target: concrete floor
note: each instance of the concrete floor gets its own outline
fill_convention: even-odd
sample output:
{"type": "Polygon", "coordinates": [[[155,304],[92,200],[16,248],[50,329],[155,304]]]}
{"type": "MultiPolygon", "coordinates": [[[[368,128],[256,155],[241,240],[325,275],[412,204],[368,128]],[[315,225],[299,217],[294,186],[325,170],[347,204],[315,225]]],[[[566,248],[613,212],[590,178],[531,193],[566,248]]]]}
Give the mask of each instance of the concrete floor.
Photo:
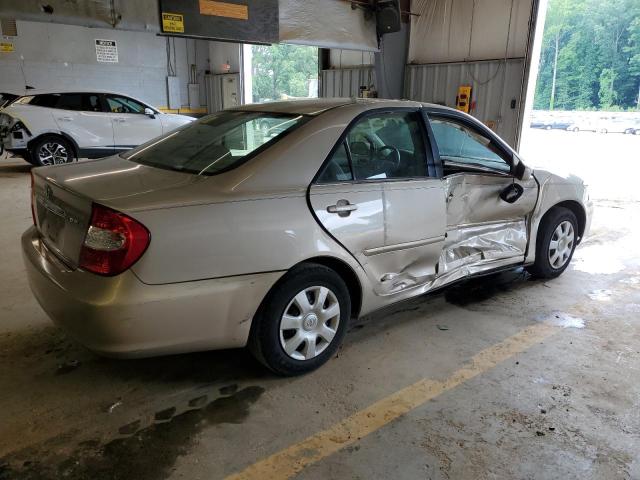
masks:
{"type": "Polygon", "coordinates": [[[216,479],[240,472],[235,478],[361,478],[428,479],[541,478],[619,479],[640,478],[640,227],[640,202],[598,201],[591,237],[578,249],[571,267],[558,279],[549,282],[533,281],[521,270],[462,283],[439,294],[412,300],[353,323],[339,354],[319,371],[301,378],[279,379],[264,372],[245,351],[211,352],[135,361],[107,360],[91,354],[49,323],[28,290],[19,253],[19,235],[30,223],[28,165],[5,160],[0,163],[0,203],[2,211],[0,249],[0,479],[216,479]]]}

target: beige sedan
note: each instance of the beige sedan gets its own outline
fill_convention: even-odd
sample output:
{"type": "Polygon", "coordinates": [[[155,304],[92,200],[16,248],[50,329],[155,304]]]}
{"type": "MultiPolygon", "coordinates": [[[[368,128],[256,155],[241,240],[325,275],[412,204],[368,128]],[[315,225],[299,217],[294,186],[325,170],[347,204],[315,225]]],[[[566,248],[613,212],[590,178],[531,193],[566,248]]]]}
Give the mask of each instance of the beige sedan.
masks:
{"type": "Polygon", "coordinates": [[[407,101],[326,99],[245,106],[212,115],[119,156],[78,164],[37,168],[32,171],[32,207],[35,224],[23,235],[22,243],[31,289],[49,316],[89,349],[110,356],[145,356],[213,349],[249,346],[258,359],[279,375],[306,373],[327,361],[340,345],[350,319],[404,299],[411,298],[471,276],[524,265],[536,276],[550,278],[562,274],[590,224],[591,206],[582,180],[527,168],[513,150],[475,118],[444,107],[407,101]]]}

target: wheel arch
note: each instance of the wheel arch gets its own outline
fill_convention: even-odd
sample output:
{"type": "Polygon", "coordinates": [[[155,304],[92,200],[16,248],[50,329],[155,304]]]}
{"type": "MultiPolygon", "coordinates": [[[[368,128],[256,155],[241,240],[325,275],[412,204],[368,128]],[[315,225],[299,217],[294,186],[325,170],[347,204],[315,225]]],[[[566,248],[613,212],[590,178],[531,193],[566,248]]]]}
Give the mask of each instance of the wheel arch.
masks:
{"type": "MultiPolygon", "coordinates": [[[[583,206],[578,202],[574,200],[566,200],[555,204],[546,211],[542,217],[540,223],[548,216],[551,211],[558,208],[565,208],[571,211],[575,215],[578,222],[578,236],[577,243],[578,245],[581,241],[585,232],[587,220],[586,212],[583,206]]],[[[538,235],[540,235],[540,230],[538,230],[538,235]]]]}
{"type": "Polygon", "coordinates": [[[362,285],[355,271],[344,261],[334,257],[326,256],[320,256],[311,258],[299,263],[298,265],[305,263],[314,263],[322,265],[335,271],[344,281],[349,291],[351,302],[351,313],[352,317],[357,318],[360,313],[362,305],[362,285]]]}
{"type": "Polygon", "coordinates": [[[363,292],[362,285],[356,273],[350,265],[344,261],[338,258],[330,256],[317,256],[302,260],[290,267],[287,271],[269,290],[262,301],[259,310],[267,297],[276,289],[287,276],[297,268],[305,265],[314,264],[323,266],[329,268],[335,272],[342,278],[346,285],[349,292],[351,303],[351,313],[352,317],[357,318],[362,308],[363,296],[363,292]]]}
{"type": "Polygon", "coordinates": [[[56,136],[60,137],[68,141],[72,146],[76,158],[79,158],[79,153],[80,149],[76,141],[69,135],[63,132],[59,131],[58,132],[48,131],[49,132],[44,132],[33,138],[27,143],[27,147],[30,152],[35,143],[41,139],[45,137],[56,136]]]}

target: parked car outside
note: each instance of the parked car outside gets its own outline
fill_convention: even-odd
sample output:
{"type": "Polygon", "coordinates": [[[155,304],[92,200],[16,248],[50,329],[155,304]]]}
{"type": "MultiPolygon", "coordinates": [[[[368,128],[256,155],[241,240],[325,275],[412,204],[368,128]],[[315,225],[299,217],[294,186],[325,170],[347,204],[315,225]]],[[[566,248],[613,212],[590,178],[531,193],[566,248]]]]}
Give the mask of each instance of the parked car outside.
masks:
{"type": "Polygon", "coordinates": [[[365,99],[320,99],[244,106],[207,116],[180,130],[122,154],[91,162],[32,169],[32,210],[35,223],[22,236],[22,247],[30,285],[43,310],[82,344],[103,355],[134,357],[247,346],[262,363],[281,376],[299,374],[315,369],[335,355],[351,319],[408,298],[412,298],[472,276],[523,266],[540,279],[558,277],[567,267],[577,246],[589,230],[592,206],[582,179],[529,168],[505,142],[472,116],[445,107],[415,102],[365,99]],[[283,125],[275,135],[262,135],[263,122],[283,125]]]}
{"type": "Polygon", "coordinates": [[[181,115],[165,114],[141,101],[125,95],[110,92],[82,91],[56,92],[32,92],[15,100],[0,112],[0,141],[6,150],[22,157],[34,165],[48,165],[72,162],[78,158],[99,158],[127,150],[191,122],[194,118],[181,115]]]}

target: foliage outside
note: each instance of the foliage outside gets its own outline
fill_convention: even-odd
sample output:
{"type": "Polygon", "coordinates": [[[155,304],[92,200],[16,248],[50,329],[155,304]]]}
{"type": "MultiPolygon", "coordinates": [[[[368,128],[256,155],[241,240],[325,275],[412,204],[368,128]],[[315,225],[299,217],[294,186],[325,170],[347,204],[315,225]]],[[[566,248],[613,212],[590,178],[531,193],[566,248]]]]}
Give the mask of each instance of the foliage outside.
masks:
{"type": "Polygon", "coordinates": [[[317,86],[318,70],[318,49],[314,47],[280,44],[269,46],[252,46],[253,102],[260,102],[270,100],[277,100],[289,97],[309,97],[309,85],[313,80],[317,86]]]}
{"type": "Polygon", "coordinates": [[[640,4],[640,0],[549,0],[534,105],[534,109],[553,110],[636,110],[640,105],[640,4]]]}

